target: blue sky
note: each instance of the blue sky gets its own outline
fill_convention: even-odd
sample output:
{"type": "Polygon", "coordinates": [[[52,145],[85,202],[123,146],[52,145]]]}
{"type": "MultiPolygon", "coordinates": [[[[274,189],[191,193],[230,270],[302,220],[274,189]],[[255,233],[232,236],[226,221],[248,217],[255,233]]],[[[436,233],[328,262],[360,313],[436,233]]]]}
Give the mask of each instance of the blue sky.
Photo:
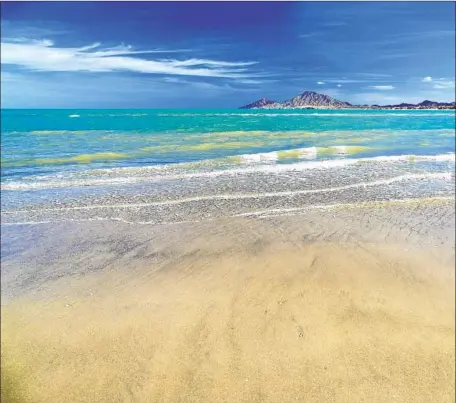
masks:
{"type": "Polygon", "coordinates": [[[234,108],[263,97],[279,101],[290,98],[306,90],[315,90],[355,104],[378,103],[420,102],[425,99],[451,101],[455,99],[455,2],[165,2],[2,2],[1,61],[1,99],[3,108],[234,108]]]}

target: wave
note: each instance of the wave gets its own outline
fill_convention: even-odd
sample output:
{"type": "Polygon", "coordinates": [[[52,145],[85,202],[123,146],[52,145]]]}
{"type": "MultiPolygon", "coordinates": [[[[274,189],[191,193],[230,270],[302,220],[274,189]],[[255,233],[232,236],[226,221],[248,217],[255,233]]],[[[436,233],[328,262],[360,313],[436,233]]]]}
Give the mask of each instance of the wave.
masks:
{"type": "Polygon", "coordinates": [[[28,177],[28,182],[20,181],[2,182],[2,190],[26,190],[67,187],[74,186],[103,186],[134,183],[148,181],[187,179],[202,177],[213,177],[238,175],[256,173],[276,173],[293,171],[322,170],[342,168],[353,165],[371,163],[398,163],[435,162],[455,162],[455,153],[451,153],[435,155],[405,155],[317,160],[315,159],[318,148],[313,147],[301,149],[276,151],[266,153],[248,154],[217,159],[182,163],[134,167],[120,167],[105,169],[99,169],[87,170],[80,173],[68,173],[65,177],[61,174],[44,176],[36,176],[28,177]],[[296,159],[299,157],[307,160],[288,164],[277,164],[277,160],[289,158],[296,159]],[[189,169],[200,169],[211,169],[204,171],[188,172],[189,169]]]}
{"type": "Polygon", "coordinates": [[[189,144],[171,145],[153,146],[141,148],[140,151],[159,151],[163,152],[170,151],[177,151],[181,152],[192,151],[206,151],[228,149],[235,149],[248,148],[261,147],[265,145],[259,143],[253,142],[247,142],[237,141],[235,142],[221,142],[211,143],[207,142],[198,144],[189,144]]]}
{"type": "Polygon", "coordinates": [[[117,160],[121,159],[125,159],[129,157],[128,155],[119,153],[111,152],[98,152],[100,153],[86,154],[82,154],[69,157],[49,158],[41,158],[30,160],[31,159],[17,160],[3,160],[1,164],[5,167],[20,167],[38,165],[57,165],[69,163],[89,163],[103,161],[117,160]]]}
{"type": "Polygon", "coordinates": [[[432,155],[410,155],[388,156],[381,156],[363,159],[360,159],[360,161],[364,160],[369,161],[384,161],[382,162],[406,161],[411,162],[420,161],[449,162],[455,162],[455,153],[444,153],[446,154],[432,155]]]}
{"type": "Polygon", "coordinates": [[[248,163],[252,163],[264,161],[273,161],[289,159],[316,159],[318,155],[334,154],[335,155],[351,155],[368,151],[370,147],[363,146],[341,145],[336,146],[324,147],[313,147],[292,149],[268,152],[264,153],[244,154],[239,156],[240,160],[248,163]]]}
{"type": "MultiPolygon", "coordinates": [[[[83,134],[87,133],[84,131],[77,131],[59,130],[35,130],[28,133],[35,135],[46,135],[65,134],[83,134]]],[[[13,134],[15,134],[15,132],[10,133],[13,134]]]]}
{"type": "Polygon", "coordinates": [[[148,116],[151,114],[145,113],[119,113],[117,114],[89,114],[86,116],[95,117],[107,117],[105,116],[112,117],[127,117],[125,116],[136,117],[148,116]]]}
{"type": "MultiPolygon", "coordinates": [[[[64,218],[66,219],[54,220],[29,221],[10,223],[5,223],[1,222],[0,226],[6,227],[21,226],[39,225],[48,224],[56,224],[66,222],[84,222],[109,221],[120,222],[128,224],[150,225],[151,224],[157,225],[157,223],[153,221],[134,221],[116,217],[96,217],[94,218],[80,219],[64,218]]],[[[181,221],[177,221],[160,223],[160,225],[176,225],[188,223],[197,223],[203,220],[183,220],[181,221]]],[[[212,219],[206,219],[203,221],[212,221],[212,219]]]]}
{"type": "MultiPolygon", "coordinates": [[[[102,162],[114,160],[142,158],[148,157],[150,153],[157,154],[172,152],[202,152],[222,150],[238,150],[248,148],[262,148],[266,144],[249,141],[237,141],[233,142],[221,142],[193,144],[167,145],[163,145],[143,147],[140,149],[128,154],[112,152],[101,152],[89,154],[51,158],[23,159],[2,159],[2,167],[9,168],[39,165],[59,165],[75,163],[80,164],[89,164],[93,162],[102,162]]],[[[369,147],[349,145],[340,145],[328,147],[316,147],[259,153],[236,155],[218,158],[229,162],[253,162],[265,160],[273,160],[291,158],[306,158],[310,155],[316,157],[317,154],[337,154],[342,155],[359,153],[368,150],[369,147]]]]}
{"type": "MultiPolygon", "coordinates": [[[[371,201],[356,203],[342,203],[319,205],[313,205],[304,207],[290,208],[273,209],[236,214],[229,217],[231,218],[270,218],[297,215],[316,210],[322,210],[322,211],[339,209],[368,208],[398,204],[413,204],[435,202],[455,201],[455,196],[432,196],[434,197],[397,199],[392,199],[384,201],[371,201]]],[[[32,225],[55,224],[63,222],[82,222],[105,221],[111,221],[137,225],[157,225],[156,221],[137,221],[116,217],[93,217],[95,218],[79,219],[66,218],[53,220],[32,221],[28,221],[8,223],[1,222],[0,225],[5,227],[10,226],[27,226],[32,225]]],[[[158,225],[176,225],[190,223],[196,223],[204,221],[212,221],[217,218],[206,218],[202,220],[188,220],[164,222],[158,225]]]]}
{"type": "Polygon", "coordinates": [[[295,215],[313,210],[331,210],[345,208],[356,208],[382,206],[396,204],[411,204],[438,201],[455,201],[455,196],[432,196],[434,197],[418,198],[394,199],[383,201],[371,201],[356,203],[339,203],[328,205],[316,205],[304,207],[272,209],[252,212],[238,214],[233,217],[244,217],[269,218],[286,216],[295,215]]]}
{"type": "Polygon", "coordinates": [[[153,139],[159,141],[173,139],[173,136],[178,135],[182,138],[187,139],[219,137],[234,137],[232,138],[261,137],[268,138],[272,136],[285,139],[292,138],[314,137],[321,138],[327,136],[335,136],[344,138],[350,142],[350,136],[360,137],[364,140],[374,140],[380,136],[416,135],[429,134],[440,136],[448,136],[455,137],[455,129],[427,129],[411,130],[377,129],[355,130],[330,130],[320,131],[298,130],[245,130],[219,131],[213,130],[202,132],[191,132],[179,129],[160,132],[147,132],[104,130],[88,130],[44,130],[22,131],[4,131],[3,134],[15,135],[20,134],[25,135],[29,134],[34,135],[90,135],[91,137],[111,135],[112,136],[125,136],[129,141],[132,135],[140,134],[140,139],[153,139]]]}
{"type": "MultiPolygon", "coordinates": [[[[263,161],[275,161],[283,159],[298,159],[302,158],[309,159],[316,159],[318,155],[352,155],[365,152],[375,148],[365,146],[339,145],[338,146],[322,147],[314,147],[293,149],[251,154],[244,154],[239,156],[240,160],[249,163],[260,163],[263,161]]],[[[348,165],[354,164],[360,162],[367,162],[371,161],[375,162],[384,161],[384,162],[405,161],[411,162],[418,161],[455,161],[455,153],[447,153],[449,154],[431,155],[407,155],[385,156],[343,159],[331,159],[315,161],[314,165],[308,164],[305,166],[307,169],[332,167],[348,165]]],[[[286,167],[280,167],[286,170],[299,167],[299,162],[286,167]]]]}
{"type": "MultiPolygon", "coordinates": [[[[174,205],[178,204],[201,201],[216,200],[228,200],[255,199],[277,197],[291,197],[300,195],[324,193],[342,191],[352,189],[374,187],[412,180],[452,180],[454,176],[450,173],[429,173],[425,174],[408,174],[386,179],[368,182],[364,182],[328,188],[287,191],[256,193],[230,194],[223,194],[184,198],[180,199],[143,203],[134,203],[110,205],[96,205],[67,207],[47,208],[26,211],[58,211],[81,210],[88,210],[108,208],[131,208],[174,205]]],[[[3,211],[2,214],[10,214],[22,211],[3,211]]]]}

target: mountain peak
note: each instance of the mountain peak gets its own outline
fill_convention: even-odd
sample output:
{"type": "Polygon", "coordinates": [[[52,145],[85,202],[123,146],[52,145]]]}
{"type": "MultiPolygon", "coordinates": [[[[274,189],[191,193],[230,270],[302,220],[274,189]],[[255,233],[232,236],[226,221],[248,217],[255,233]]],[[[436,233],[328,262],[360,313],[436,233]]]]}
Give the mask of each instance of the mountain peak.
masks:
{"type": "Polygon", "coordinates": [[[288,107],[303,108],[307,107],[338,108],[343,108],[351,106],[349,103],[337,100],[327,95],[318,93],[314,91],[304,91],[302,94],[282,103],[288,107]]]}
{"type": "Polygon", "coordinates": [[[327,95],[321,94],[314,91],[304,91],[303,93],[291,99],[281,102],[276,102],[263,98],[240,108],[241,109],[254,109],[263,108],[270,109],[307,108],[335,108],[333,109],[351,107],[349,103],[337,100],[327,95]]]}
{"type": "Polygon", "coordinates": [[[427,100],[425,100],[418,104],[419,105],[425,106],[428,105],[433,105],[437,103],[438,102],[427,100]]]}
{"type": "Polygon", "coordinates": [[[252,103],[241,107],[240,109],[253,109],[266,107],[269,105],[276,104],[276,102],[268,99],[266,98],[262,98],[252,103]]]}
{"type": "Polygon", "coordinates": [[[304,95],[320,95],[320,94],[314,91],[306,91],[308,90],[304,91],[301,95],[301,96],[304,95]]]}

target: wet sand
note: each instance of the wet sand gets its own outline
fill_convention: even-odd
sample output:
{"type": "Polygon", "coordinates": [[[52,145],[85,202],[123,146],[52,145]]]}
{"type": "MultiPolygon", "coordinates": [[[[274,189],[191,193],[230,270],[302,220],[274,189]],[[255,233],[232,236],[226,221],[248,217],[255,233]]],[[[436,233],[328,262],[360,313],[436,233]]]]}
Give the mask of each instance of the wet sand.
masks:
{"type": "Polygon", "coordinates": [[[166,226],[130,225],[104,221],[4,228],[2,236],[8,235],[8,244],[2,239],[2,249],[10,251],[2,259],[2,372],[19,402],[454,402],[455,346],[454,204],[444,202],[308,212],[302,215],[259,218],[233,218],[166,226]]]}

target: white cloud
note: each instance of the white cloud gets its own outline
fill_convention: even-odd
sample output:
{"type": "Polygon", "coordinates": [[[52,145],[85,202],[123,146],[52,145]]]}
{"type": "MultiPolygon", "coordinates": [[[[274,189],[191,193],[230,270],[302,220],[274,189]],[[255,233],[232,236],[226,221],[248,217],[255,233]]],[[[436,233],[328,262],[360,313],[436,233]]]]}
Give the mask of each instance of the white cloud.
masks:
{"type": "Polygon", "coordinates": [[[277,80],[270,80],[264,81],[258,80],[244,79],[241,79],[236,81],[236,83],[240,84],[253,85],[260,85],[265,83],[266,82],[268,83],[277,82],[277,80]]]}
{"type": "Polygon", "coordinates": [[[337,84],[337,88],[338,86],[339,88],[343,86],[341,84],[337,84]]]}
{"type": "Polygon", "coordinates": [[[35,39],[65,35],[66,35],[72,32],[65,28],[64,29],[63,25],[55,21],[47,21],[39,26],[35,25],[36,21],[24,20],[19,21],[1,20],[0,24],[3,40],[8,37],[12,40],[27,41],[31,38],[35,38],[35,39]]]}
{"type": "Polygon", "coordinates": [[[380,92],[367,92],[363,93],[354,94],[350,95],[347,100],[352,103],[357,104],[366,104],[371,105],[375,104],[380,105],[395,104],[399,104],[403,102],[409,102],[416,103],[420,102],[425,98],[420,98],[407,95],[404,96],[386,95],[380,92]]]}
{"type": "Polygon", "coordinates": [[[393,90],[395,87],[391,85],[376,85],[372,86],[369,86],[369,88],[377,90],[382,90],[380,91],[387,90],[393,90]]]}
{"type": "Polygon", "coordinates": [[[330,27],[336,27],[343,26],[347,25],[347,22],[343,21],[334,21],[332,22],[328,22],[323,24],[323,26],[330,27]]]}
{"type": "Polygon", "coordinates": [[[436,80],[433,86],[434,89],[450,89],[455,88],[455,82],[450,80],[446,80],[440,79],[441,80],[436,80]]]}
{"type": "Polygon", "coordinates": [[[406,92],[405,90],[399,94],[381,91],[364,92],[355,94],[348,95],[345,100],[354,104],[372,104],[385,105],[405,103],[419,103],[425,100],[430,100],[442,102],[450,102],[454,101],[454,93],[451,91],[441,91],[431,89],[426,91],[420,91],[406,92]]]}
{"type": "Polygon", "coordinates": [[[326,82],[331,83],[342,84],[361,83],[367,83],[373,81],[370,79],[326,79],[325,83],[326,82]]]}
{"type": "Polygon", "coordinates": [[[325,83],[326,82],[318,81],[317,84],[320,85],[324,85],[325,83]]]}
{"type": "Polygon", "coordinates": [[[455,88],[455,83],[453,80],[444,78],[433,78],[429,76],[423,78],[422,81],[428,83],[432,84],[432,88],[437,89],[451,89],[455,88]]]}
{"type": "Polygon", "coordinates": [[[316,31],[315,32],[307,33],[299,35],[299,38],[304,38],[302,39],[317,37],[321,35],[323,33],[316,31]]]}
{"type": "Polygon", "coordinates": [[[165,53],[170,51],[164,50],[135,50],[130,46],[120,46],[102,49],[100,42],[78,48],[58,47],[50,40],[35,40],[21,42],[1,41],[1,65],[16,65],[34,71],[71,72],[79,71],[94,72],[105,72],[126,71],[150,74],[180,75],[189,76],[237,78],[247,78],[246,68],[257,63],[250,61],[233,62],[191,58],[184,60],[164,59],[152,60],[136,56],[148,54],[165,53]]]}
{"type": "Polygon", "coordinates": [[[233,95],[236,99],[244,94],[252,94],[251,89],[236,87],[226,80],[212,80],[204,83],[202,78],[189,78],[182,76],[171,76],[161,77],[154,75],[137,75],[113,73],[100,75],[96,74],[85,74],[59,73],[50,75],[37,73],[6,72],[2,70],[1,79],[1,103],[4,108],[132,108],[156,108],[207,107],[208,100],[214,103],[214,107],[233,107],[233,95]],[[95,90],[87,92],[87,87],[95,90]]]}
{"type": "MultiPolygon", "coordinates": [[[[218,84],[208,82],[198,81],[192,81],[179,77],[172,76],[168,76],[161,79],[162,82],[169,83],[181,86],[185,86],[200,89],[218,91],[250,91],[246,89],[238,87],[234,87],[226,83],[218,84]]],[[[237,80],[235,84],[240,84],[237,80]]]]}
{"type": "Polygon", "coordinates": [[[383,78],[392,77],[392,75],[391,74],[375,73],[355,73],[355,75],[367,77],[372,78],[383,78]]]}

